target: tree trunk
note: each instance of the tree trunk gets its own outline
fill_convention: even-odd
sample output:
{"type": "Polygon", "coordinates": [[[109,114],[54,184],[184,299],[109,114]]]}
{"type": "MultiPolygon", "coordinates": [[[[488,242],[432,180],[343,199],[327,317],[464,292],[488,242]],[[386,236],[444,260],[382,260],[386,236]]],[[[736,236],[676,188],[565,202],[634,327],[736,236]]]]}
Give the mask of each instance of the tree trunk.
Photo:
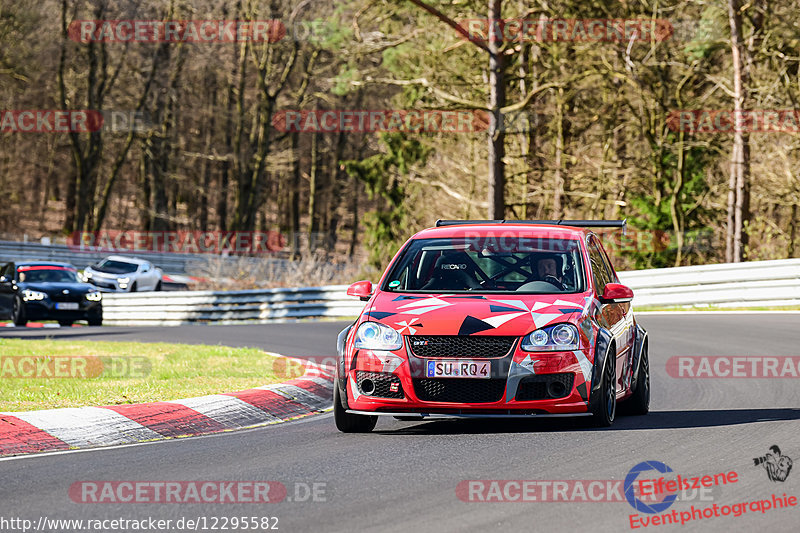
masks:
{"type": "Polygon", "coordinates": [[[564,139],[564,99],[563,88],[558,88],[556,99],[556,129],[554,153],[553,196],[552,219],[557,220],[561,219],[563,215],[563,202],[564,188],[563,165],[564,139]]]}
{"type": "Polygon", "coordinates": [[[316,239],[319,228],[318,222],[319,216],[317,210],[317,192],[319,168],[318,137],[318,133],[311,133],[311,159],[309,177],[308,221],[309,251],[313,252],[316,247],[316,239]]]}
{"type": "MultiPolygon", "coordinates": [[[[734,137],[730,171],[731,175],[728,186],[733,185],[734,191],[734,197],[732,218],[730,212],[731,204],[729,191],[729,208],[728,219],[733,218],[732,243],[728,242],[731,252],[726,251],[726,256],[734,262],[742,262],[745,258],[745,249],[747,245],[747,235],[745,226],[749,218],[749,190],[750,158],[749,135],[739,128],[734,128],[734,137]]],[[[746,57],[742,34],[742,20],[740,0],[729,0],[728,4],[731,35],[731,44],[734,84],[734,116],[738,117],[746,109],[749,78],[748,58],[746,57]]],[[[730,240],[731,231],[729,225],[728,234],[730,240]]]]}
{"type": "Polygon", "coordinates": [[[299,240],[300,228],[300,194],[301,176],[299,146],[299,132],[291,132],[290,136],[291,142],[293,162],[292,165],[292,179],[289,192],[290,198],[289,204],[290,208],[291,230],[290,234],[291,244],[291,255],[293,259],[299,258],[300,252],[299,240]]]}
{"type": "Polygon", "coordinates": [[[505,180],[504,167],[505,145],[505,127],[501,110],[506,104],[506,95],[504,65],[501,49],[503,43],[498,43],[499,33],[491,30],[496,22],[502,18],[502,0],[490,0],[489,7],[489,73],[490,95],[489,107],[492,117],[489,128],[488,151],[489,172],[488,189],[488,218],[493,219],[505,219],[505,180]]]}

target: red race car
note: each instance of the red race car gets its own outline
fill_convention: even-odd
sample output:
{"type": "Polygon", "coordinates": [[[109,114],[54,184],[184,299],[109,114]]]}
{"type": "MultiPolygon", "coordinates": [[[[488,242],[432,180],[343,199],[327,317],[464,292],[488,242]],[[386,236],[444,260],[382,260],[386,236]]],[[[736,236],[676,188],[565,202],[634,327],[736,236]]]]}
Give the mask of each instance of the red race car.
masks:
{"type": "Polygon", "coordinates": [[[647,335],[636,322],[632,310],[633,291],[621,283],[592,227],[625,228],[625,221],[438,221],[435,228],[426,229],[411,237],[393,259],[377,286],[362,280],[349,287],[347,293],[368,302],[357,321],[339,334],[334,407],[335,426],[342,432],[371,432],[380,414],[404,419],[434,417],[591,416],[597,426],[610,426],[614,420],[618,405],[633,415],[648,413],[650,391],[647,335]]]}

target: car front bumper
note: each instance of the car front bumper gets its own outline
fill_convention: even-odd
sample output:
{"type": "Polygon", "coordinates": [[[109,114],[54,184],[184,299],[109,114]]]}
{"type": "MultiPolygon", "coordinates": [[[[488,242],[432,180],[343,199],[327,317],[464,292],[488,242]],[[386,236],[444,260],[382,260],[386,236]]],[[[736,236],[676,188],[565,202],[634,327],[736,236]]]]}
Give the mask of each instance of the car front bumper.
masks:
{"type": "Polygon", "coordinates": [[[25,302],[25,317],[29,320],[86,320],[91,317],[102,316],[102,302],[95,302],[79,303],[78,309],[56,309],[55,303],[47,301],[25,302]]]}
{"type": "Polygon", "coordinates": [[[102,292],[126,292],[130,291],[133,280],[126,284],[122,288],[116,278],[109,278],[94,276],[88,279],[88,283],[90,283],[96,287],[102,292]]]}
{"type": "MultiPolygon", "coordinates": [[[[508,356],[491,359],[491,378],[428,378],[423,371],[431,358],[419,358],[403,350],[396,352],[357,350],[352,358],[348,358],[349,368],[339,382],[340,386],[346,382],[347,408],[352,412],[398,416],[433,416],[460,417],[558,415],[588,414],[589,408],[589,392],[591,387],[592,357],[589,350],[529,353],[516,348],[508,356]]],[[[464,357],[454,359],[485,360],[464,357]]]]}

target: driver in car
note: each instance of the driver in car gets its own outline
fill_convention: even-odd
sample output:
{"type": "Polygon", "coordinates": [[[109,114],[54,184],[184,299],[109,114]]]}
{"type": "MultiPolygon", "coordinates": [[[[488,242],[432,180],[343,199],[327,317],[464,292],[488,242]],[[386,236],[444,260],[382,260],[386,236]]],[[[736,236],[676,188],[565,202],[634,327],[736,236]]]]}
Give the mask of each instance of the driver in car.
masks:
{"type": "Polygon", "coordinates": [[[570,282],[566,281],[563,269],[563,257],[558,254],[540,254],[542,255],[533,256],[531,261],[534,266],[532,274],[536,280],[546,282],[562,291],[566,291],[570,285],[570,282]]]}
{"type": "Polygon", "coordinates": [[[540,259],[537,263],[537,270],[539,277],[539,279],[544,280],[548,276],[552,276],[561,281],[561,276],[557,269],[557,264],[555,259],[551,257],[547,257],[540,259]]]}

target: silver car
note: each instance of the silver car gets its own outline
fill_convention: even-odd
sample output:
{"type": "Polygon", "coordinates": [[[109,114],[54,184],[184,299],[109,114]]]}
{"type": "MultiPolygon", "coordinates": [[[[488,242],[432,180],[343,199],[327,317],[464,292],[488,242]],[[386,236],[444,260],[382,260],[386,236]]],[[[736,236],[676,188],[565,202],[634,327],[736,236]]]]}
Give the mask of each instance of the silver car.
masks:
{"type": "Polygon", "coordinates": [[[161,290],[163,273],[148,261],[130,257],[118,256],[110,256],[86,268],[83,273],[83,279],[101,289],[126,292],[161,290]]]}

